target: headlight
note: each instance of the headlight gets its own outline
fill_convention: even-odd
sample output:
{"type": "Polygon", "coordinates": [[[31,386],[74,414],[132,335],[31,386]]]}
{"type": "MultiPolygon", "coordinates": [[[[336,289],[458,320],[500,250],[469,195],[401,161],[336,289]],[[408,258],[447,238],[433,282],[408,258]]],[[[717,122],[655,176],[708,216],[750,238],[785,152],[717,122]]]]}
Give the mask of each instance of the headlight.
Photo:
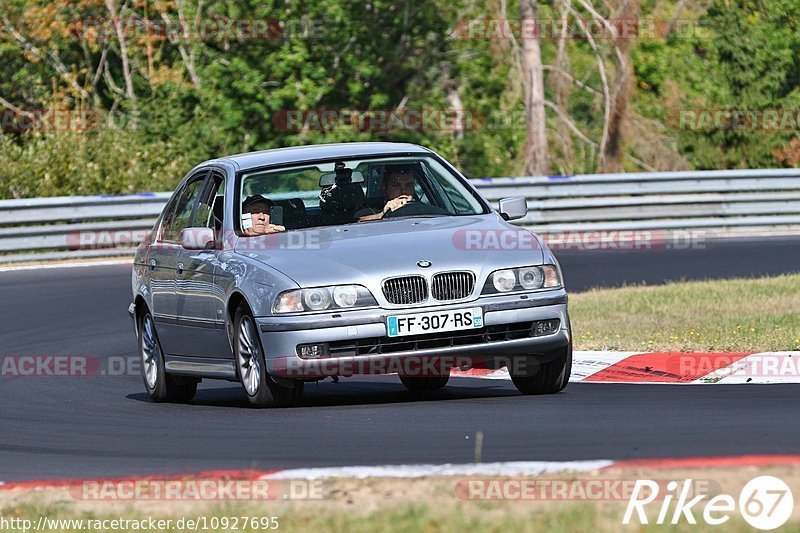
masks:
{"type": "Polygon", "coordinates": [[[332,302],[331,292],[328,288],[324,288],[307,289],[303,290],[303,302],[308,309],[317,311],[326,309],[330,307],[332,302]]]}
{"type": "Polygon", "coordinates": [[[527,290],[537,289],[541,287],[543,283],[543,274],[541,269],[537,267],[519,268],[519,280],[521,287],[527,290]]]}
{"type": "Polygon", "coordinates": [[[319,311],[360,307],[377,306],[377,302],[369,291],[365,287],[357,285],[345,285],[300,289],[293,289],[279,294],[273,306],[273,312],[277,314],[310,311],[319,311]]]}
{"type": "Polygon", "coordinates": [[[541,265],[499,270],[492,273],[483,288],[482,294],[495,294],[516,291],[535,290],[545,288],[557,288],[562,286],[561,274],[557,265],[541,265]]]}
{"type": "Polygon", "coordinates": [[[339,286],[334,288],[333,296],[335,304],[341,307],[346,308],[355,306],[358,299],[358,291],[356,286],[339,286]]]}
{"type": "Polygon", "coordinates": [[[494,288],[499,292],[507,292],[512,290],[516,284],[516,277],[514,271],[510,270],[501,270],[492,274],[491,278],[494,288]]]}

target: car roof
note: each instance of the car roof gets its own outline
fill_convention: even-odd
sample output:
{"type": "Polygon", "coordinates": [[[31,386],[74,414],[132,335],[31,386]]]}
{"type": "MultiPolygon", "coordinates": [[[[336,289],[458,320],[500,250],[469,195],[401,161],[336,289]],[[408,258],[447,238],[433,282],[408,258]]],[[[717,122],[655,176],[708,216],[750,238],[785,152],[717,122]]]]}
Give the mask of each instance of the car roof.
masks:
{"type": "Polygon", "coordinates": [[[407,143],[375,142],[354,142],[350,143],[338,143],[298,146],[258,151],[227,156],[214,160],[231,162],[240,170],[248,170],[268,166],[335,158],[337,157],[348,158],[363,156],[412,154],[431,154],[430,150],[415,144],[407,143]]]}

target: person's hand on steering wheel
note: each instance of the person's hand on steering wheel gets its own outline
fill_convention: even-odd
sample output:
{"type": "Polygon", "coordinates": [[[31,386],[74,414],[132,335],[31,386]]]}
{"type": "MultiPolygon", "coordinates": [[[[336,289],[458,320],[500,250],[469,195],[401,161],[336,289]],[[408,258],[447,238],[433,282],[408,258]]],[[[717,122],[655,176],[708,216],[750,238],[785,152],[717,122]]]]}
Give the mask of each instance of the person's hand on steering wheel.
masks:
{"type": "Polygon", "coordinates": [[[412,196],[408,195],[403,195],[388,201],[384,207],[383,211],[383,215],[387,215],[387,212],[395,211],[403,207],[410,202],[414,201],[412,196]]]}

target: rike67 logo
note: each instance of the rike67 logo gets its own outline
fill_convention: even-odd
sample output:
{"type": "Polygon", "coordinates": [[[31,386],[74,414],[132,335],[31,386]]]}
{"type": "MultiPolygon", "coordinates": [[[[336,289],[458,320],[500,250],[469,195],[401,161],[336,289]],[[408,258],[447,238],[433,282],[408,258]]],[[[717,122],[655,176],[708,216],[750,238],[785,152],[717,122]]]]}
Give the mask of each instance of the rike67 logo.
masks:
{"type": "Polygon", "coordinates": [[[697,524],[695,512],[700,513],[704,522],[709,525],[716,526],[726,523],[737,510],[752,527],[761,530],[773,530],[785,524],[791,516],[794,506],[793,495],[788,485],[781,479],[771,476],[760,476],[749,481],[742,489],[737,500],[729,494],[717,494],[701,504],[709,496],[701,494],[690,499],[693,481],[689,479],[684,480],[682,484],[672,480],[666,487],[666,495],[659,493],[661,487],[657,482],[650,480],[637,480],[627,506],[622,522],[629,525],[634,517],[641,524],[648,524],[648,517],[645,510],[649,503],[659,500],[661,504],[655,523],[661,525],[668,522],[674,525],[680,523],[683,519],[690,524],[697,524]]]}

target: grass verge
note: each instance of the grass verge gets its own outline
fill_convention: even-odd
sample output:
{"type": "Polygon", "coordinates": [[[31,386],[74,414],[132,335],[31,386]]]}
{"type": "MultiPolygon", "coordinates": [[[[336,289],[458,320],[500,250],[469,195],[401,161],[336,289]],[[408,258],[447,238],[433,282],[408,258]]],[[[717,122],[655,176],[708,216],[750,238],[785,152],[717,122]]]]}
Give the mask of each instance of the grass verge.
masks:
{"type": "Polygon", "coordinates": [[[637,286],[612,289],[597,289],[570,295],[570,313],[576,349],[585,350],[751,352],[800,350],[800,274],[764,278],[682,282],[656,286],[637,286]]]}

